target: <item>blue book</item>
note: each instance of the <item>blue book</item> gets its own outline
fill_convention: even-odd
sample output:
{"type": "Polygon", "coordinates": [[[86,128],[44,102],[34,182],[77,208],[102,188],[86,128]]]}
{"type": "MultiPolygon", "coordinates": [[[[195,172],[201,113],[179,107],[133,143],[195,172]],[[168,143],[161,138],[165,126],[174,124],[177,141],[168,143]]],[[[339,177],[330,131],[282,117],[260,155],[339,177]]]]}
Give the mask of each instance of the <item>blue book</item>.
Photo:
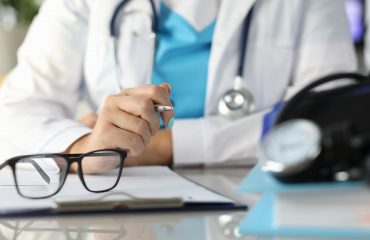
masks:
{"type": "MultiPolygon", "coordinates": [[[[352,182],[314,183],[292,184],[283,184],[279,182],[272,176],[262,171],[257,164],[242,182],[237,190],[240,192],[259,192],[263,193],[259,202],[250,210],[245,218],[240,225],[240,231],[242,234],[263,236],[304,237],[347,238],[351,239],[358,238],[370,238],[370,226],[367,230],[366,223],[362,223],[354,228],[351,226],[346,227],[345,223],[341,222],[345,227],[327,227],[329,224],[325,227],[313,226],[317,223],[314,222],[311,227],[305,227],[298,224],[291,226],[280,225],[277,219],[277,210],[279,207],[282,218],[289,219],[290,213],[295,216],[289,221],[294,221],[300,213],[297,206],[294,206],[296,200],[292,200],[294,210],[286,215],[282,214],[281,211],[283,204],[277,204],[279,200],[283,199],[283,195],[295,197],[303,194],[314,199],[316,196],[316,204],[321,201],[321,194],[325,200],[331,199],[335,201],[335,194],[343,194],[348,196],[347,192],[363,192],[365,196],[368,190],[365,187],[365,183],[361,181],[352,182]]],[[[339,207],[338,211],[349,220],[352,216],[351,210],[339,207]]],[[[361,203],[361,207],[365,205],[367,198],[362,199],[359,196],[356,201],[361,203]]],[[[312,211],[311,218],[315,218],[315,214],[320,217],[321,211],[312,211]]],[[[330,211],[341,205],[329,204],[330,211]]],[[[318,204],[318,208],[325,210],[325,205],[318,204]]],[[[351,197],[344,202],[345,205],[351,202],[351,197]]],[[[325,215],[324,217],[335,219],[335,216],[329,216],[325,215]]],[[[316,207],[315,202],[308,208],[316,207]]],[[[301,210],[306,213],[311,211],[305,209],[301,210]]],[[[310,200],[306,200],[306,204],[310,202],[310,200]]]]}

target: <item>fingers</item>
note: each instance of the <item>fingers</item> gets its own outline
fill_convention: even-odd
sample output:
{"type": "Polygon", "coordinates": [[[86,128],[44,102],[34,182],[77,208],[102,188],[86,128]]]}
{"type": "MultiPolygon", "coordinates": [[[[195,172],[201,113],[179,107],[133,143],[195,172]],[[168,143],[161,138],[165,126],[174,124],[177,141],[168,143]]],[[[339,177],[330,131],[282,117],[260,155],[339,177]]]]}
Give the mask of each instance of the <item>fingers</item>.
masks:
{"type": "MultiPolygon", "coordinates": [[[[160,123],[155,110],[153,102],[149,99],[137,96],[132,96],[116,95],[110,97],[110,101],[115,102],[110,104],[113,106],[117,106],[119,110],[135,116],[140,118],[146,121],[149,127],[151,135],[154,135],[158,131],[160,127],[160,123]]],[[[116,108],[112,110],[117,110],[116,108]]]]}
{"type": "Polygon", "coordinates": [[[125,148],[128,152],[129,157],[130,156],[137,156],[143,153],[144,151],[145,145],[142,139],[139,135],[120,129],[117,131],[115,131],[117,138],[115,139],[119,139],[119,143],[116,148],[120,148],[120,146],[125,146],[125,148]]]}
{"type": "Polygon", "coordinates": [[[105,104],[99,115],[96,132],[97,134],[96,140],[100,136],[104,146],[107,146],[115,148],[119,148],[127,150],[130,156],[136,156],[142,153],[145,146],[149,143],[151,138],[160,128],[160,123],[154,108],[154,105],[152,101],[143,97],[135,96],[128,96],[120,94],[107,97],[105,104]]]}
{"type": "Polygon", "coordinates": [[[171,86],[167,83],[163,83],[158,86],[160,86],[165,89],[168,93],[169,96],[171,92],[171,86]]]}
{"type": "Polygon", "coordinates": [[[112,147],[113,148],[126,150],[127,151],[129,156],[137,156],[143,153],[145,147],[145,143],[143,141],[142,137],[134,133],[119,128],[115,126],[111,126],[111,128],[103,135],[103,141],[108,142],[112,147]]]}
{"type": "MultiPolygon", "coordinates": [[[[162,84],[157,86],[153,85],[147,85],[142,87],[134,88],[130,88],[124,89],[121,93],[125,95],[136,96],[140,96],[149,99],[155,104],[159,104],[163,105],[172,106],[172,104],[169,98],[170,93],[171,89],[169,85],[167,84],[162,84]]],[[[168,112],[163,112],[161,113],[162,119],[165,125],[168,126],[169,121],[174,118],[174,112],[172,111],[166,111],[168,112]]]]}
{"type": "Polygon", "coordinates": [[[126,112],[122,111],[117,108],[115,111],[110,111],[108,114],[110,122],[115,126],[123,130],[125,130],[135,134],[139,136],[142,140],[145,145],[147,145],[150,141],[151,135],[152,137],[151,131],[149,125],[147,121],[139,117],[130,114],[126,112]]]}

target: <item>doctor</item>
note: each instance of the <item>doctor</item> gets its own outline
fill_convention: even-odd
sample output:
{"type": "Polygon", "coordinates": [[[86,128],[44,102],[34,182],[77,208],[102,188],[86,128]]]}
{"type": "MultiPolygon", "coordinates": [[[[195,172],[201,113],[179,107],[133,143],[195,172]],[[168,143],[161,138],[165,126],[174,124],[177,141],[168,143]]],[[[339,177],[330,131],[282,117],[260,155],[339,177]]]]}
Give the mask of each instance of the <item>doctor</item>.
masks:
{"type": "MultiPolygon", "coordinates": [[[[39,14],[32,24],[27,37],[18,54],[18,64],[8,77],[0,92],[0,121],[1,159],[27,152],[80,152],[102,147],[119,147],[128,149],[131,154],[126,163],[130,165],[153,164],[200,165],[229,164],[252,164],[261,132],[264,113],[275,103],[282,100],[309,82],[323,75],[339,71],[356,71],[356,61],[349,33],[344,7],[344,1],[322,0],[185,0],[172,0],[154,1],[158,22],[156,45],[153,40],[153,14],[148,0],[133,0],[118,12],[112,24],[112,18],[121,0],[46,0],[39,14]],[[251,97],[250,111],[232,120],[219,113],[220,98],[235,85],[247,91],[251,97]],[[153,103],[171,105],[170,98],[175,108],[175,123],[173,127],[159,130],[159,124],[153,116],[153,103]],[[92,123],[89,127],[73,119],[77,102],[83,96],[98,115],[91,115],[92,123]],[[112,127],[141,136],[141,142],[127,136],[118,141],[113,132],[112,127]],[[246,16],[253,9],[246,36],[246,16]],[[132,119],[140,120],[147,127],[137,128],[137,122],[132,119]],[[243,73],[239,82],[234,80],[240,69],[243,73]],[[246,55],[241,55],[244,46],[246,55]]],[[[171,127],[173,113],[165,113],[163,122],[165,126],[171,127]]]]}

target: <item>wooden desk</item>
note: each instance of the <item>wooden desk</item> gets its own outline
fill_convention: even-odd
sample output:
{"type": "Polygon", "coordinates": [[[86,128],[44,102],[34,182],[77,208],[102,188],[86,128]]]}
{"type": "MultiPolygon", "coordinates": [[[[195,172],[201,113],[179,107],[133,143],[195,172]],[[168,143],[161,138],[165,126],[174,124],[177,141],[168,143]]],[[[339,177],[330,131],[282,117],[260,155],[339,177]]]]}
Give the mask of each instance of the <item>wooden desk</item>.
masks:
{"type": "MultiPolygon", "coordinates": [[[[65,217],[22,218],[0,219],[0,233],[11,239],[15,238],[20,239],[71,239],[67,236],[77,236],[76,239],[98,239],[102,240],[115,239],[186,239],[199,240],[252,239],[248,237],[239,237],[236,231],[240,222],[245,217],[246,211],[213,211],[215,212],[169,213],[131,214],[72,216],[65,217]]],[[[209,169],[176,169],[177,172],[191,179],[212,189],[249,205],[253,205],[258,200],[259,196],[255,195],[243,195],[235,193],[235,188],[248,172],[248,167],[243,168],[209,169]]]]}

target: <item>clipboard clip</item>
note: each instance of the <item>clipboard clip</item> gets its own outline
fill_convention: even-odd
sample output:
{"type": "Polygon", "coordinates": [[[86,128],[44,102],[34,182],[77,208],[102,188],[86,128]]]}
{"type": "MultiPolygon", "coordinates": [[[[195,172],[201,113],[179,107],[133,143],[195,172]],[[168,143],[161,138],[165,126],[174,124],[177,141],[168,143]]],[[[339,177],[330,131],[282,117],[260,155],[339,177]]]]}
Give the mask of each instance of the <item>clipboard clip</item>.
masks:
{"type": "Polygon", "coordinates": [[[122,192],[113,192],[108,194],[107,194],[100,198],[95,199],[81,200],[55,200],[53,206],[53,210],[60,212],[86,211],[106,210],[123,209],[147,209],[170,208],[178,208],[184,205],[183,199],[181,197],[159,198],[138,198],[133,196],[133,195],[122,192]],[[121,195],[125,195],[130,197],[130,199],[114,200],[104,200],[106,197],[117,194],[121,195]]]}

